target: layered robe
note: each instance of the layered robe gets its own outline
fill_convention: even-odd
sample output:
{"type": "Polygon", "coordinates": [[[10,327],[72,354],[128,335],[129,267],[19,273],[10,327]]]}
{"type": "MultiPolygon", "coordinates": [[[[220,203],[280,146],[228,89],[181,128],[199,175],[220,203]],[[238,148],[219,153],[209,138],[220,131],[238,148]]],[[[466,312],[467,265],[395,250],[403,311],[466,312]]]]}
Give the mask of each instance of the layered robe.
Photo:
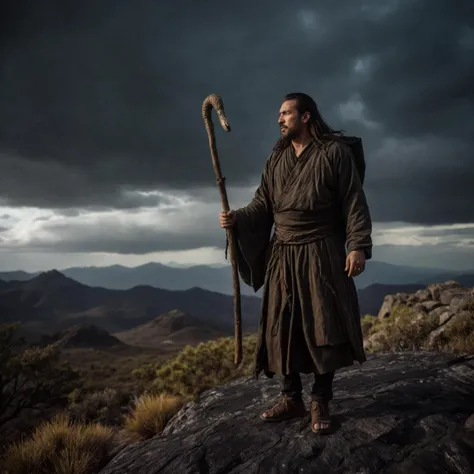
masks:
{"type": "Polygon", "coordinates": [[[241,278],[256,291],[263,286],[262,304],[255,363],[256,378],[262,370],[269,377],[297,372],[304,373],[323,373],[366,360],[364,351],[357,294],[353,280],[344,270],[346,254],[353,250],[363,250],[367,259],[371,259],[371,219],[365,195],[349,146],[343,142],[331,140],[322,144],[311,142],[297,158],[292,144],[280,152],[275,152],[267,159],[260,184],[251,203],[246,207],[236,210],[237,261],[241,278]]]}

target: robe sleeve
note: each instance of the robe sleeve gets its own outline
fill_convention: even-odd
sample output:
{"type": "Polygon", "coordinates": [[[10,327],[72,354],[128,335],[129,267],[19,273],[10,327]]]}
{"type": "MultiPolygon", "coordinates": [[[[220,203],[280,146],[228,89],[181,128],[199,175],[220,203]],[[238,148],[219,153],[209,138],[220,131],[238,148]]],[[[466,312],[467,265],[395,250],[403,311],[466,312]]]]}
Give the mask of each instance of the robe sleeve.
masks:
{"type": "Polygon", "coordinates": [[[344,144],[338,143],[334,148],[335,158],[335,165],[337,188],[337,195],[341,210],[345,229],[346,246],[348,253],[355,250],[363,250],[367,260],[372,257],[372,222],[365,193],[356,167],[354,161],[350,147],[344,144]]]}
{"type": "Polygon", "coordinates": [[[237,259],[240,275],[243,281],[257,292],[263,284],[265,273],[266,257],[272,229],[273,225],[273,209],[271,197],[271,175],[270,168],[271,156],[266,162],[264,170],[262,174],[260,183],[251,202],[246,206],[235,211],[236,219],[235,230],[235,234],[237,241],[237,259]]]}

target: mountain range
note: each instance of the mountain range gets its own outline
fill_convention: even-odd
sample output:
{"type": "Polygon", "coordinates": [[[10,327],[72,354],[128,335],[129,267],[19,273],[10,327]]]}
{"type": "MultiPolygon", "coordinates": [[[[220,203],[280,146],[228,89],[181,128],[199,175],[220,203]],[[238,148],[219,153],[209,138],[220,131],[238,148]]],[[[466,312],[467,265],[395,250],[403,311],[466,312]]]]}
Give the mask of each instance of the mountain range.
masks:
{"type": "MultiPolygon", "coordinates": [[[[160,315],[176,309],[191,315],[209,327],[228,333],[232,330],[234,322],[233,311],[233,300],[231,296],[209,291],[196,287],[181,291],[172,291],[143,285],[124,290],[118,290],[87,286],[72,279],[55,270],[51,270],[40,274],[27,281],[0,281],[0,308],[1,322],[6,323],[20,321],[24,329],[35,333],[50,334],[78,325],[94,325],[102,328],[110,333],[123,332],[149,322],[160,315]]],[[[257,327],[261,300],[257,297],[243,295],[241,299],[242,325],[244,331],[253,331],[257,327]]]]}
{"type": "MultiPolygon", "coordinates": [[[[202,275],[230,275],[230,268],[195,267],[191,269],[177,269],[158,264],[149,264],[131,269],[118,266],[102,268],[69,268],[64,273],[82,275],[83,283],[55,269],[34,275],[26,272],[7,272],[0,275],[0,312],[1,322],[22,322],[22,329],[29,339],[37,338],[39,333],[49,335],[80,326],[95,326],[117,336],[120,341],[133,345],[140,341],[140,345],[151,346],[159,339],[180,342],[205,340],[222,335],[232,335],[234,322],[233,311],[233,297],[229,294],[215,292],[204,287],[211,280],[204,280],[202,275]],[[151,284],[167,274],[169,269],[171,276],[166,286],[185,286],[191,283],[189,275],[194,275],[193,285],[199,282],[201,286],[178,290],[158,288],[151,284]],[[138,281],[143,282],[130,288],[122,289],[107,288],[106,285],[131,283],[138,281]],[[95,287],[84,283],[86,279],[95,281],[95,287]],[[172,329],[170,323],[184,326],[172,329]],[[168,337],[172,332],[177,332],[172,338],[168,337]],[[183,277],[179,284],[178,275],[183,277]],[[120,275],[125,276],[120,283],[120,275]]],[[[474,287],[474,273],[461,275],[447,272],[400,267],[373,261],[369,268],[382,270],[380,280],[406,279],[399,283],[373,283],[358,289],[361,315],[368,314],[377,315],[385,295],[401,292],[411,293],[432,283],[454,279],[466,287],[474,287]],[[391,268],[393,275],[387,275],[391,268]]],[[[251,332],[257,330],[260,313],[261,300],[258,295],[241,294],[243,332],[251,332]]],[[[365,280],[370,282],[370,274],[365,280]]]]}
{"type": "MultiPolygon", "coordinates": [[[[233,294],[233,288],[230,266],[218,267],[202,265],[185,268],[178,268],[152,262],[136,267],[127,267],[119,265],[104,267],[73,267],[60,270],[62,274],[78,282],[88,286],[120,290],[125,290],[144,285],[169,290],[186,290],[198,286],[203,289],[224,294],[233,294]]],[[[366,271],[355,279],[356,288],[362,289],[374,284],[418,284],[425,285],[433,282],[464,278],[474,275],[474,271],[462,273],[440,269],[421,268],[397,265],[372,260],[367,263],[366,271]]],[[[15,280],[24,281],[39,275],[41,272],[30,273],[21,271],[0,272],[0,279],[7,281],[15,280]]],[[[245,284],[241,284],[241,294],[246,295],[255,295],[254,290],[245,284]]]]}

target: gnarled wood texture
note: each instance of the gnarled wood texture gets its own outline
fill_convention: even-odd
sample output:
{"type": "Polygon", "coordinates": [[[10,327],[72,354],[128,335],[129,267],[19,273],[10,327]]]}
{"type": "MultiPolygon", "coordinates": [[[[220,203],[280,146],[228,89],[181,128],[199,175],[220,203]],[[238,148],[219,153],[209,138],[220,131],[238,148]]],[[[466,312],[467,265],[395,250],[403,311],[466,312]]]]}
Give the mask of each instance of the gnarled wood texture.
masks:
{"type": "MultiPolygon", "coordinates": [[[[210,94],[204,101],[202,107],[202,115],[208,135],[212,159],[213,166],[216,176],[217,183],[220,193],[223,211],[227,213],[230,209],[225,186],[225,178],[222,174],[217,149],[214,128],[211,116],[212,108],[216,111],[218,117],[221,125],[225,131],[230,132],[230,126],[225,114],[222,98],[216,94],[210,94]]],[[[234,237],[232,229],[226,229],[227,237],[227,241],[230,251],[230,259],[232,267],[232,271],[234,295],[234,314],[235,336],[235,343],[234,364],[239,365],[242,360],[242,330],[241,313],[240,284],[236,256],[236,240],[234,237]]]]}

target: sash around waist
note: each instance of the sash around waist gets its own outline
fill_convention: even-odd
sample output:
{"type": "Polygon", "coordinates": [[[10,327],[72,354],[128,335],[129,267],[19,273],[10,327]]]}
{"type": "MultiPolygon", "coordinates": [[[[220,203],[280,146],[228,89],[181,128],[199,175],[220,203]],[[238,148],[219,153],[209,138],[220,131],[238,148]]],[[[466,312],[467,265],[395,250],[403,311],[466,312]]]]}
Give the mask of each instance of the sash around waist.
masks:
{"type": "Polygon", "coordinates": [[[333,236],[337,233],[335,222],[327,219],[328,215],[325,213],[317,214],[313,212],[303,211],[285,211],[274,214],[275,232],[274,238],[281,244],[305,244],[333,236]]]}

